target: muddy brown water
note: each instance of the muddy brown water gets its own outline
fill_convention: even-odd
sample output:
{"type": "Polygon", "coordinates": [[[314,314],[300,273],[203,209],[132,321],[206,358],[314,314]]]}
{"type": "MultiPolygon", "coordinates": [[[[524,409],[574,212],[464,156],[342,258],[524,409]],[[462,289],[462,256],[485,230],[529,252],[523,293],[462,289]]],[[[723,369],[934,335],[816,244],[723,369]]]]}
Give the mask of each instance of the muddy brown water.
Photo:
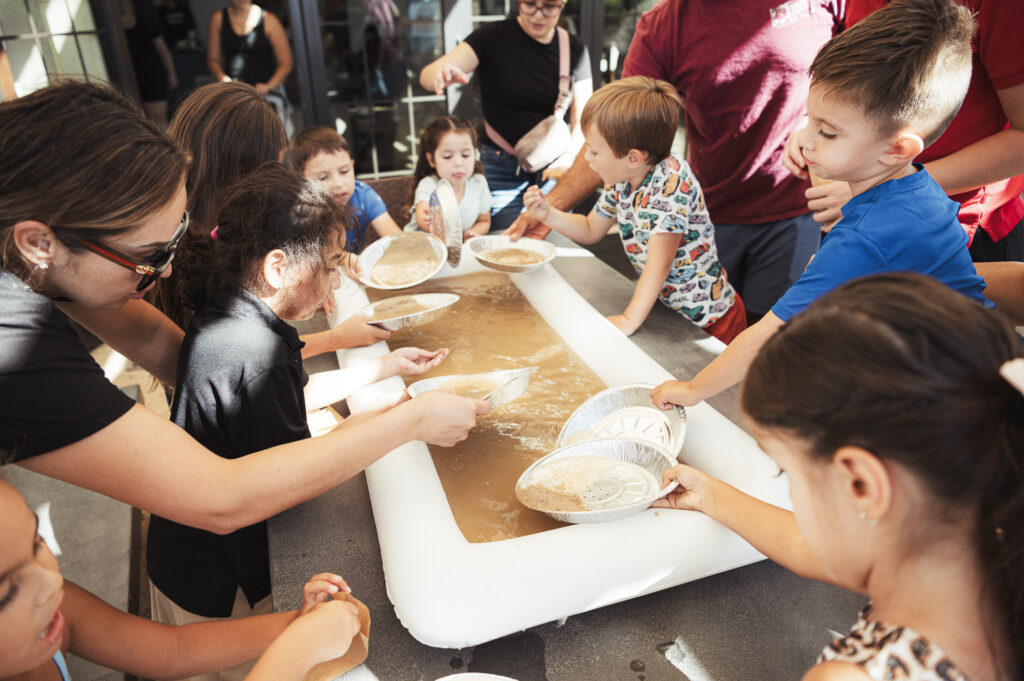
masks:
{"type": "MultiPolygon", "coordinates": [[[[454,292],[462,297],[445,317],[426,326],[394,332],[389,341],[389,347],[415,346],[431,350],[446,346],[452,351],[444,363],[422,377],[409,378],[409,382],[433,376],[474,373],[537,366],[526,394],[481,419],[467,440],[451,448],[429,446],[430,452],[456,521],[464,536],[471,542],[496,541],[545,531],[563,525],[541,513],[524,507],[515,497],[514,486],[522,472],[537,459],[554,450],[557,434],[572,411],[584,401],[607,386],[569,348],[503,273],[488,272],[432,281],[402,292],[406,294],[437,292],[454,292]]],[[[373,301],[388,297],[386,291],[367,291],[373,301]]]]}

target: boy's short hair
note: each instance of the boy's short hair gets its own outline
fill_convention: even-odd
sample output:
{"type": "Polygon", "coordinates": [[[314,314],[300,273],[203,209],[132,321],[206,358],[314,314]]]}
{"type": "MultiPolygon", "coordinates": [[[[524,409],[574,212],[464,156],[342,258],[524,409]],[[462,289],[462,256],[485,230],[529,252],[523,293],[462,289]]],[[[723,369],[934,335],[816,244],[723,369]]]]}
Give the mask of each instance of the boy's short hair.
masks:
{"type": "Polygon", "coordinates": [[[860,106],[885,137],[907,129],[921,136],[926,147],[942,134],[956,115],[969,87],[972,70],[971,40],[974,32],[974,21],[970,11],[952,0],[895,0],[827,42],[817,54],[809,70],[813,85],[822,87],[826,94],[860,106]]]}
{"type": "Polygon", "coordinates": [[[349,152],[349,146],[345,138],[332,128],[325,126],[311,126],[304,129],[295,135],[291,143],[290,154],[292,166],[299,172],[303,173],[307,163],[319,153],[336,153],[340,151],[349,152]]]}
{"type": "Polygon", "coordinates": [[[581,128],[585,133],[594,125],[618,159],[625,156],[631,148],[648,153],[648,162],[657,163],[670,155],[671,148],[679,123],[682,101],[675,88],[667,82],[644,76],[634,76],[610,83],[598,89],[587,103],[581,117],[581,128]]]}

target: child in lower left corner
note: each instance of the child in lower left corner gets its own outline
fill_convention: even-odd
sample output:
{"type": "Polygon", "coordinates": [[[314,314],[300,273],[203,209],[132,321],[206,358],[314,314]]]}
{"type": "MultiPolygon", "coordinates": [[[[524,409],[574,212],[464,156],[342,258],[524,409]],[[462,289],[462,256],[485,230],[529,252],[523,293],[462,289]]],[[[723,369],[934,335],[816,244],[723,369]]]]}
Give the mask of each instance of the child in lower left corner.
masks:
{"type": "Polygon", "coordinates": [[[340,576],[326,573],[313,577],[304,588],[302,609],[237,620],[170,626],[119,611],[87,591],[62,577],[55,557],[38,532],[38,520],[14,487],[0,478],[0,679],[57,679],[71,681],[64,656],[70,653],[141,678],[172,679],[213,672],[262,655],[244,681],[300,681],[309,669],[319,663],[346,654],[361,626],[357,609],[352,603],[329,599],[333,593],[351,591],[340,576]]]}
{"type": "Polygon", "coordinates": [[[745,313],[741,299],[730,284],[717,254],[714,231],[699,184],[685,160],[670,151],[681,111],[681,101],[673,86],[663,81],[637,76],[616,81],[597,90],[582,112],[581,124],[587,143],[586,159],[606,185],[594,209],[586,217],[552,209],[537,186],[528,189],[523,201],[530,216],[580,244],[596,243],[616,224],[627,256],[640,277],[632,299],[623,313],[608,318],[624,335],[631,335],[643,324],[657,300],[727,344],[746,328],[745,313]]]}
{"type": "Polygon", "coordinates": [[[340,204],[349,208],[357,223],[346,232],[346,249],[357,254],[365,242],[367,229],[371,227],[380,236],[397,235],[403,232],[389,214],[385,203],[372,187],[361,181],[355,179],[354,163],[346,139],[334,130],[325,126],[310,126],[295,135],[290,146],[291,161],[294,168],[308,180],[317,183],[340,204]]]}
{"type": "Polygon", "coordinates": [[[492,199],[481,162],[477,158],[477,136],[474,127],[465,120],[451,116],[441,116],[429,124],[421,134],[419,142],[419,155],[414,174],[415,184],[411,199],[412,213],[410,223],[404,227],[406,231],[430,231],[429,199],[442,179],[451,185],[457,199],[464,240],[489,233],[491,225],[490,211],[492,199]]]}

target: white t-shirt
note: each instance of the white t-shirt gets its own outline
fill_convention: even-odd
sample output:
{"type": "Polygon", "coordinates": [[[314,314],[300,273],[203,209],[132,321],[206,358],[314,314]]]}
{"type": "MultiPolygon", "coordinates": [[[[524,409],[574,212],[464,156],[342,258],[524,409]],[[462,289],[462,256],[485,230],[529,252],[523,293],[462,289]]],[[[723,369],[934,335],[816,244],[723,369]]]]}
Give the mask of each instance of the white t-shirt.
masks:
{"type": "MultiPolygon", "coordinates": [[[[459,204],[459,212],[463,233],[471,228],[475,223],[481,214],[490,212],[492,198],[484,174],[475,173],[466,180],[465,194],[459,204]]],[[[435,175],[430,175],[420,180],[415,191],[410,223],[404,227],[405,231],[416,231],[417,227],[415,216],[415,208],[421,202],[429,202],[431,194],[435,191],[439,183],[439,178],[435,175]]]]}

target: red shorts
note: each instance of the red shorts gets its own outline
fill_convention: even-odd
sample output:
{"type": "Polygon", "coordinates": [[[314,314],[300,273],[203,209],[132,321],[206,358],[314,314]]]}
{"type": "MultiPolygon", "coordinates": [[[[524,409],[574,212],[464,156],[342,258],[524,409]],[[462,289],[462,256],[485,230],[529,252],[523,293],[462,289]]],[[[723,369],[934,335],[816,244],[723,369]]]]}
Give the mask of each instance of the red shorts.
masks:
{"type": "Polygon", "coordinates": [[[716,337],[724,343],[729,344],[738,335],[746,329],[746,318],[745,307],[738,292],[735,297],[735,303],[723,316],[707,326],[703,327],[704,331],[710,335],[716,337]]]}

